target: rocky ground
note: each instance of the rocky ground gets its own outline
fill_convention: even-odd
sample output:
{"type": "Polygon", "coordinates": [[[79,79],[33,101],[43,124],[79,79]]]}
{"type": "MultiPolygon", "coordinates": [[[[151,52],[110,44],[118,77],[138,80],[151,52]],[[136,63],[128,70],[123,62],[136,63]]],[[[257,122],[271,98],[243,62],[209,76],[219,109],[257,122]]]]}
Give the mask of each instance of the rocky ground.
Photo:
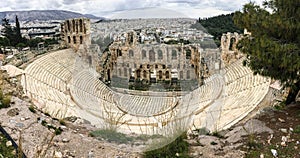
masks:
{"type": "Polygon", "coordinates": [[[230,158],[241,157],[246,157],[253,158],[251,157],[267,158],[271,157],[292,158],[296,158],[300,157],[300,104],[293,104],[286,107],[276,108],[271,107],[263,109],[253,118],[242,124],[238,124],[228,130],[206,135],[204,128],[201,135],[190,134],[190,137],[195,137],[189,139],[191,156],[194,157],[213,158],[218,157],[222,158],[226,157],[230,158]]]}

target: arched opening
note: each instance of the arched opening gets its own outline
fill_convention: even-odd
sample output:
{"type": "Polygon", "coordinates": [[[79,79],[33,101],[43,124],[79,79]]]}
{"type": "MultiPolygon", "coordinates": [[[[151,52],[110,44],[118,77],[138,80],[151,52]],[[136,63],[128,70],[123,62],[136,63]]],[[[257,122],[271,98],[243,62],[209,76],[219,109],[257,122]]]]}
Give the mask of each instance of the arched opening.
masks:
{"type": "Polygon", "coordinates": [[[67,20],[67,27],[68,31],[72,31],[70,29],[70,22],[71,21],[67,20]]]}
{"type": "Polygon", "coordinates": [[[69,35],[68,38],[68,43],[71,43],[71,39],[69,35]]]}
{"type": "Polygon", "coordinates": [[[158,59],[161,59],[159,60],[163,59],[163,54],[162,50],[158,50],[158,59]]]}
{"type": "Polygon", "coordinates": [[[166,71],[165,73],[166,79],[169,79],[170,75],[169,71],[166,71]]]}
{"type": "Polygon", "coordinates": [[[76,36],[73,36],[73,43],[76,44],[76,36]]]}
{"type": "Polygon", "coordinates": [[[129,57],[133,57],[134,55],[134,54],[133,50],[129,50],[129,57]]]}
{"type": "Polygon", "coordinates": [[[84,37],[80,36],[80,44],[83,44],[83,38],[84,37]]]}
{"type": "Polygon", "coordinates": [[[146,51],[144,50],[142,50],[142,59],[145,59],[146,57],[146,51]]]}
{"type": "Polygon", "coordinates": [[[154,50],[150,50],[149,53],[149,61],[151,62],[155,62],[155,54],[154,50]]]}
{"type": "Polygon", "coordinates": [[[190,79],[190,70],[187,70],[187,75],[186,73],[187,79],[190,79]]]}
{"type": "Polygon", "coordinates": [[[236,40],[235,38],[231,38],[230,41],[229,50],[232,51],[233,51],[233,45],[235,44],[236,40]]]}
{"type": "Polygon", "coordinates": [[[83,28],[82,30],[83,26],[83,23],[81,18],[79,21],[79,26],[80,30],[78,31],[83,32],[83,28]]]}
{"type": "Polygon", "coordinates": [[[176,50],[172,50],[172,59],[177,59],[177,51],[176,50]]]}
{"type": "Polygon", "coordinates": [[[190,49],[186,49],[186,59],[191,59],[191,50],[190,49]]]}
{"type": "Polygon", "coordinates": [[[136,70],[136,76],[138,80],[141,76],[141,70],[136,70]]]}
{"type": "Polygon", "coordinates": [[[72,23],[73,30],[71,31],[75,32],[76,31],[75,28],[75,20],[73,18],[72,23]]]}
{"type": "Polygon", "coordinates": [[[159,76],[157,77],[160,79],[162,79],[162,75],[163,77],[161,69],[158,73],[159,76]]]}

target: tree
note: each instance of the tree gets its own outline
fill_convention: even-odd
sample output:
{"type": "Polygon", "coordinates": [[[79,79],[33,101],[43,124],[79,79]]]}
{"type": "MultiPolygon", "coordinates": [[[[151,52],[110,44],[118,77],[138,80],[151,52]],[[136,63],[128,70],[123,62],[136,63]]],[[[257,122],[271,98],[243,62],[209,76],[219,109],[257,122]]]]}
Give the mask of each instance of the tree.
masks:
{"type": "Polygon", "coordinates": [[[2,26],[4,27],[1,32],[3,36],[4,36],[9,40],[9,44],[7,45],[11,45],[10,40],[11,42],[11,38],[12,40],[14,36],[13,30],[9,22],[9,19],[4,18],[3,20],[2,18],[2,26]]]}
{"type": "Polygon", "coordinates": [[[20,24],[17,16],[15,17],[16,27],[14,28],[15,36],[15,41],[16,45],[19,43],[23,42],[23,41],[20,30],[20,24]]]}
{"type": "Polygon", "coordinates": [[[290,89],[286,102],[288,104],[295,100],[297,93],[300,89],[300,53],[299,49],[300,43],[300,17],[299,0],[291,0],[287,1],[281,0],[270,0],[263,3],[264,8],[263,8],[251,2],[245,5],[242,12],[239,11],[234,14],[234,21],[237,26],[241,28],[245,28],[252,33],[244,38],[238,43],[238,49],[245,54],[247,58],[244,62],[244,64],[249,66],[253,70],[255,74],[271,77],[273,79],[280,80],[284,87],[289,87],[290,89]],[[271,8],[271,12],[266,10],[271,8]]]}

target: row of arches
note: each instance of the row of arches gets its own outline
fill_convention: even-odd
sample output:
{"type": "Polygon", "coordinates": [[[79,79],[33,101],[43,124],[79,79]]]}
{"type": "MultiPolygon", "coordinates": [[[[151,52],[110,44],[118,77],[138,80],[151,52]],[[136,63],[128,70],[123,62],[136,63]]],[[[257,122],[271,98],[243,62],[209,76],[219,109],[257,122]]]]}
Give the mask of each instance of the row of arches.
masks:
{"type": "Polygon", "coordinates": [[[82,34],[82,32],[86,33],[86,31],[83,21],[83,19],[71,19],[73,20],[68,20],[66,21],[67,29],[66,31],[69,32],[77,32],[75,33],[81,32],[82,34]]]}
{"type": "MultiPolygon", "coordinates": [[[[150,79],[151,72],[149,71],[151,70],[146,70],[138,69],[133,73],[131,68],[127,69],[128,68],[123,68],[123,71],[120,67],[120,69],[118,69],[118,76],[120,77],[124,76],[125,77],[129,77],[131,76],[136,78],[134,79],[150,79]]],[[[163,71],[164,70],[160,70],[158,71],[157,72],[156,77],[158,80],[167,79],[167,80],[171,78],[171,72],[169,70],[163,71]]],[[[190,70],[187,70],[184,77],[184,72],[182,71],[179,72],[179,79],[191,79],[191,77],[190,70]]]]}
{"type": "MultiPolygon", "coordinates": [[[[157,59],[160,60],[164,59],[163,51],[161,49],[157,50],[157,53],[152,49],[148,51],[148,55],[147,56],[147,51],[143,49],[141,52],[142,54],[142,59],[147,59],[148,56],[149,61],[154,62],[157,54],[157,59]]],[[[173,49],[171,52],[171,59],[174,60],[178,59],[178,55],[179,55],[178,51],[177,51],[173,49]]],[[[135,56],[133,50],[129,50],[128,53],[128,57],[130,57],[130,58],[135,56]]],[[[191,50],[187,49],[186,54],[186,60],[187,58],[188,60],[191,55],[191,50]]],[[[168,55],[167,56],[168,58],[168,55]]]]}
{"type": "MultiPolygon", "coordinates": [[[[73,44],[77,44],[77,36],[72,36],[72,39],[71,36],[68,36],[67,39],[68,39],[68,43],[71,44],[72,43],[73,44]]],[[[79,36],[79,44],[83,44],[83,36],[79,36]]]]}

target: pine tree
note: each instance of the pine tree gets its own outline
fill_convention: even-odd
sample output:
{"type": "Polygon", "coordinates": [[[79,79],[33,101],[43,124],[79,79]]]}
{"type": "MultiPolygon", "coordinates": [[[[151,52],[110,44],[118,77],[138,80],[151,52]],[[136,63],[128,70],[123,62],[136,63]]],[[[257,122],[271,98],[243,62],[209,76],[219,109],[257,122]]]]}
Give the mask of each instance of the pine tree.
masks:
{"type": "Polygon", "coordinates": [[[20,30],[20,25],[17,15],[15,18],[16,25],[15,30],[15,38],[16,44],[23,42],[22,39],[21,33],[20,30]]]}
{"type": "Polygon", "coordinates": [[[286,103],[291,103],[295,98],[300,88],[300,52],[299,48],[300,44],[300,10],[299,8],[300,4],[299,0],[291,0],[287,1],[281,0],[271,0],[264,2],[264,8],[263,8],[251,2],[245,5],[242,12],[239,11],[235,13],[234,20],[235,24],[241,28],[245,28],[251,32],[251,35],[247,36],[240,41],[238,45],[238,49],[245,54],[246,54],[247,58],[244,64],[247,65],[257,74],[270,77],[277,80],[280,80],[283,85],[291,89],[288,96],[286,103]],[[267,8],[272,10],[272,12],[266,11],[267,8]]]}

